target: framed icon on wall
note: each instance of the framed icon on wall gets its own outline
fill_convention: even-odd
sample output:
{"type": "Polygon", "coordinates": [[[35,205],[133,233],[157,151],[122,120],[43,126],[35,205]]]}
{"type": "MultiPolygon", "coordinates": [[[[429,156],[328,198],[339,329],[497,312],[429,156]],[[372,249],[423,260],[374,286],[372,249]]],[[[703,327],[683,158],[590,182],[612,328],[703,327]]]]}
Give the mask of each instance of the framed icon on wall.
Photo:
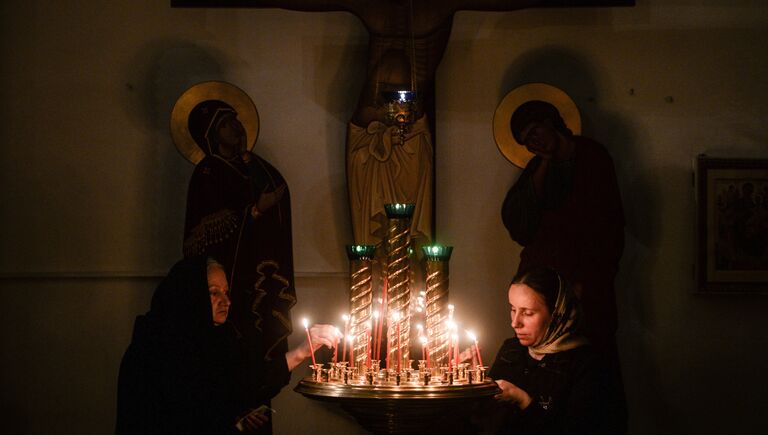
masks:
{"type": "Polygon", "coordinates": [[[698,248],[697,269],[698,292],[710,293],[768,293],[768,159],[711,158],[705,155],[699,155],[696,162],[697,217],[698,248]]]}

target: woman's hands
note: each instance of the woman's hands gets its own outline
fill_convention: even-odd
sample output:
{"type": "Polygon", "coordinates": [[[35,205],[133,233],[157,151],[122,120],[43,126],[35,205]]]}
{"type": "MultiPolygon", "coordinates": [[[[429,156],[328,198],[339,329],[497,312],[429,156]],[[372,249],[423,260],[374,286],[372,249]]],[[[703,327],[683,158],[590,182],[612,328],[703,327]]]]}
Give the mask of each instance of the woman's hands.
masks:
{"type": "Polygon", "coordinates": [[[254,433],[269,421],[269,417],[266,412],[261,412],[261,408],[266,408],[261,406],[259,409],[249,410],[245,415],[240,418],[235,426],[240,433],[254,433]]]}
{"type": "Polygon", "coordinates": [[[289,372],[298,365],[311,355],[316,350],[323,346],[331,348],[339,341],[342,335],[337,328],[331,325],[321,324],[317,324],[309,328],[313,349],[310,349],[307,340],[303,340],[299,346],[286,353],[289,372]]]}
{"type": "Polygon", "coordinates": [[[532,399],[528,393],[510,382],[503,380],[495,380],[502,392],[494,396],[496,400],[504,402],[509,402],[517,406],[522,410],[526,409],[532,401],[532,399]]]}

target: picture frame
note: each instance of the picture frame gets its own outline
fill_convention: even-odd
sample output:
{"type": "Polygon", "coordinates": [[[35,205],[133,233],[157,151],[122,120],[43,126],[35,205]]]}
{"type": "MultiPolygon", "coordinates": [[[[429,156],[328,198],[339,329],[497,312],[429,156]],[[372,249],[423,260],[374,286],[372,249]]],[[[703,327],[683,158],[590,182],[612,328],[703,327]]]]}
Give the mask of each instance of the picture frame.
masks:
{"type": "Polygon", "coordinates": [[[713,158],[700,154],[696,160],[696,171],[695,176],[697,208],[697,291],[703,293],[741,294],[746,293],[768,293],[768,159],[713,158]]]}

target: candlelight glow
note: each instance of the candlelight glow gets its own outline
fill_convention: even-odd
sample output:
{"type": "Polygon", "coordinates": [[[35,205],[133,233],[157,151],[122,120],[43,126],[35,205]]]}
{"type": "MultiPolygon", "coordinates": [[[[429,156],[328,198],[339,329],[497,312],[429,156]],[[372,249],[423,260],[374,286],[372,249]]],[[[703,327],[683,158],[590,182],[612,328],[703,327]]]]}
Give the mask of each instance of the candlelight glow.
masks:
{"type": "Polygon", "coordinates": [[[427,337],[423,336],[420,336],[419,339],[422,345],[426,345],[428,341],[427,337]]]}
{"type": "Polygon", "coordinates": [[[394,321],[399,321],[400,319],[400,313],[398,312],[394,312],[392,315],[394,321]]]}
{"type": "Polygon", "coordinates": [[[305,329],[309,328],[308,327],[309,322],[308,321],[306,318],[303,318],[302,321],[302,323],[305,329]]]}
{"type": "Polygon", "coordinates": [[[349,321],[349,316],[347,314],[343,314],[342,317],[342,318],[345,322],[349,321]]]}
{"type": "Polygon", "coordinates": [[[378,310],[374,310],[373,312],[373,316],[376,320],[377,319],[379,318],[379,314],[378,310]]]}
{"type": "Polygon", "coordinates": [[[473,341],[477,341],[477,338],[475,334],[471,331],[467,330],[466,332],[468,337],[473,341]]]}
{"type": "Polygon", "coordinates": [[[416,325],[417,330],[418,330],[420,334],[422,330],[423,332],[423,325],[420,323],[416,325]]]}

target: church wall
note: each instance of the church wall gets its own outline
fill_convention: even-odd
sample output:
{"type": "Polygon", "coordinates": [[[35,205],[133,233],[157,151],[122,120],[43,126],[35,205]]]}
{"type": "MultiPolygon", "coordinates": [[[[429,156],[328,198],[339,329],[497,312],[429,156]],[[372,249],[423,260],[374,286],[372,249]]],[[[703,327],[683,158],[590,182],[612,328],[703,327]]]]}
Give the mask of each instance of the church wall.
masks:
{"type": "MultiPolygon", "coordinates": [[[[164,1],[58,2],[31,1],[0,5],[0,120],[0,291],[2,351],[0,358],[0,414],[16,433],[106,433],[113,427],[117,365],[130,339],[133,317],[147,311],[154,286],[180,255],[187,181],[193,168],[174,148],[167,128],[173,101],[190,85],[208,79],[226,80],[243,88],[258,106],[262,125],[255,150],[281,170],[291,187],[298,303],[293,312],[296,331],[291,342],[301,341],[300,318],[340,324],[349,271],[342,247],[352,240],[346,203],[344,144],[346,124],[363,81],[367,34],[356,18],[344,13],[304,13],[275,10],[171,10],[164,1]]],[[[484,359],[490,362],[502,340],[511,334],[505,298],[506,286],[516,268],[520,248],[507,237],[499,216],[500,202],[520,171],[503,159],[492,138],[491,123],[495,107],[508,91],[527,81],[545,81],[567,90],[582,111],[583,133],[604,143],[614,158],[627,216],[626,246],[618,278],[619,342],[630,409],[630,434],[765,432],[766,424],[759,413],[767,402],[757,386],[765,384],[766,339],[760,331],[768,300],[759,296],[703,296],[694,294],[695,216],[692,163],[698,153],[730,157],[767,157],[768,58],[762,45],[768,38],[768,7],[749,0],[655,1],[623,9],[533,10],[504,13],[461,12],[456,15],[451,38],[437,76],[437,241],[455,246],[451,267],[451,294],[464,325],[479,332],[484,359]]],[[[275,433],[361,433],[359,427],[337,408],[305,399],[291,390],[306,369],[301,366],[275,402],[275,433]]]]}

